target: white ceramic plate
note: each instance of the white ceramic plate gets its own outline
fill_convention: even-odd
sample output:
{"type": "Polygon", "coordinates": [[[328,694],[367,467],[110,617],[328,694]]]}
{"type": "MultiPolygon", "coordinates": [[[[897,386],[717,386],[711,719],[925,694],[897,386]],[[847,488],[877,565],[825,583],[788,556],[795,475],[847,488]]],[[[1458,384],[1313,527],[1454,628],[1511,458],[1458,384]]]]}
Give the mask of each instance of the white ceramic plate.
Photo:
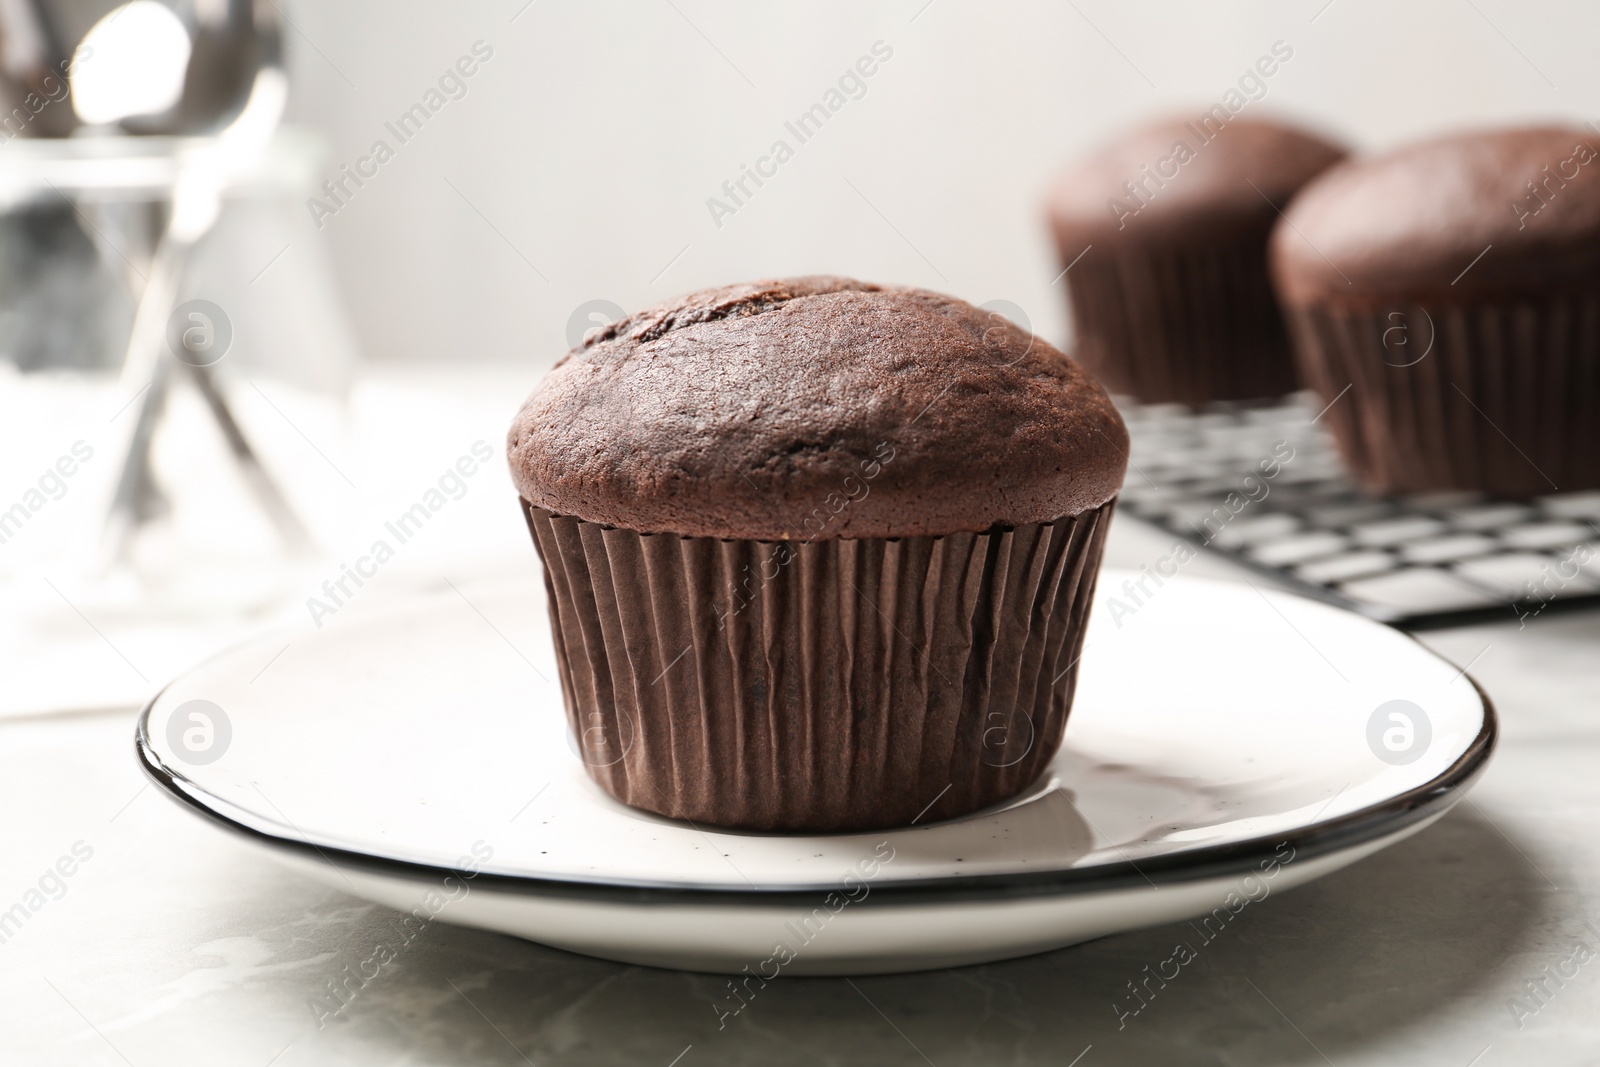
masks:
{"type": "Polygon", "coordinates": [[[1128,575],[1105,572],[1064,747],[1047,777],[1010,805],[943,823],[875,833],[807,836],[721,832],[630,810],[591,785],[568,734],[545,630],[525,653],[485,621],[543,617],[543,604],[526,591],[464,602],[454,594],[300,636],[265,670],[285,639],[250,644],[221,655],[170,684],[141,715],[137,749],[147,772],[171,795],[320,881],[423,917],[506,932],[563,948],[622,961],[715,972],[827,974],[903,971],[978,962],[1053,949],[1105,934],[1212,913],[1219,924],[1245,904],[1340,868],[1419,830],[1452,806],[1485,766],[1497,732],[1491,707],[1471,679],[1406,635],[1334,608],[1245,585],[1173,579],[1135,606],[1121,588],[1128,575]],[[1110,616],[1105,599],[1115,592],[1134,611],[1110,616]]]}

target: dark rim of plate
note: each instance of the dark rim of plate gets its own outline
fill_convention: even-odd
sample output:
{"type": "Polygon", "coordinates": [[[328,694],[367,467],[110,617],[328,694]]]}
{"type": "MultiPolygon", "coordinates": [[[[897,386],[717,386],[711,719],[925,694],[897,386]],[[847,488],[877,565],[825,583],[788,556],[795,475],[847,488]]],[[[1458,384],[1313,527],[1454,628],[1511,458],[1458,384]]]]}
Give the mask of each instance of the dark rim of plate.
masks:
{"type": "MultiPolygon", "coordinates": [[[[1194,847],[1134,861],[1126,860],[1056,870],[870,882],[870,892],[851,907],[930,904],[1039,898],[1133,889],[1204,880],[1245,877],[1283,859],[1277,853],[1287,844],[1296,863],[1339,852],[1397,833],[1453,806],[1483,773],[1498,737],[1497,716],[1491,700],[1476,680],[1462,672],[1482,702],[1483,724],[1477,735],[1452,765],[1434,779],[1366,808],[1299,828],[1285,835],[1194,847]]],[[[474,873],[430,863],[354,851],[319,840],[218,798],[168,766],[155,750],[148,727],[150,714],[165,692],[165,686],[141,709],[134,744],[142,768],[169,796],[225,828],[251,840],[332,867],[438,885],[446,878],[470,880],[474,888],[617,905],[814,906],[829,893],[842,891],[843,885],[733,889],[722,887],[570,880],[482,871],[474,873]]]]}

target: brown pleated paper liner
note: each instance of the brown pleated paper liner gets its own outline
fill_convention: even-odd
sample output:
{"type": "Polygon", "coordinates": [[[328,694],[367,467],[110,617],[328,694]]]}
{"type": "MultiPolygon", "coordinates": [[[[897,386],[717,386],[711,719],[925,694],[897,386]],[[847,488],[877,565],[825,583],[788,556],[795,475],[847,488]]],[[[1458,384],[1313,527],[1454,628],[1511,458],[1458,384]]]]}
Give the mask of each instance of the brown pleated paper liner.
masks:
{"type": "Polygon", "coordinates": [[[1041,775],[1059,747],[1074,689],[1078,656],[1113,504],[1050,523],[951,536],[797,542],[764,542],[636,533],[554,514],[522,502],[545,572],[562,688],[578,747],[592,779],[622,803],[695,823],[750,830],[832,832],[925,823],[966,813],[1013,797],[1041,775]]]}
{"type": "Polygon", "coordinates": [[[1452,306],[1438,303],[1352,310],[1307,307],[1290,312],[1297,353],[1306,381],[1329,405],[1325,420],[1353,476],[1377,493],[1475,489],[1495,496],[1524,497],[1600,487],[1600,293],[1554,293],[1542,298],[1452,306]]]}
{"type": "Polygon", "coordinates": [[[1197,407],[1212,401],[1266,398],[1288,394],[1296,388],[1295,367],[1281,313],[1270,285],[1266,261],[1267,232],[1254,230],[1235,238],[1154,250],[1140,247],[1093,249],[1065,275],[1074,334],[1072,354],[1114,394],[1128,395],[1148,403],[1175,402],[1197,407]]]}

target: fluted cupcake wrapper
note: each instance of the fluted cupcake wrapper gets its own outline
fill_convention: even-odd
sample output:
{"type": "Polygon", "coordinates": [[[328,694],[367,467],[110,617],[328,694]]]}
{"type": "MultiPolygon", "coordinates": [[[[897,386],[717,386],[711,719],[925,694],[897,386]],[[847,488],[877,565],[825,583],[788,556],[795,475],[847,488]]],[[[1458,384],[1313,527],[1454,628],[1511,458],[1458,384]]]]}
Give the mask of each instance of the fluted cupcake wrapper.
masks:
{"type": "Polygon", "coordinates": [[[1330,405],[1324,417],[1353,475],[1373,491],[1476,490],[1499,496],[1521,497],[1600,487],[1600,292],[1551,294],[1540,298],[1452,305],[1435,302],[1356,310],[1305,307],[1289,312],[1298,358],[1309,385],[1330,405]]]}
{"type": "Polygon", "coordinates": [[[1212,401],[1266,398],[1287,394],[1296,388],[1294,362],[1266,267],[1266,232],[1253,230],[1233,238],[1158,249],[1131,247],[1091,251],[1065,275],[1074,334],[1072,354],[1115,394],[1125,394],[1147,402],[1175,402],[1198,406],[1212,401]]]}
{"type": "Polygon", "coordinates": [[[1040,776],[1059,748],[1076,680],[1076,665],[1113,504],[1051,523],[942,537],[766,542],[636,533],[555,514],[522,502],[545,572],[560,674],[571,727],[591,778],[621,802],[671,817],[743,829],[829,832],[886,827],[953,817],[1013,797],[1040,776]]]}

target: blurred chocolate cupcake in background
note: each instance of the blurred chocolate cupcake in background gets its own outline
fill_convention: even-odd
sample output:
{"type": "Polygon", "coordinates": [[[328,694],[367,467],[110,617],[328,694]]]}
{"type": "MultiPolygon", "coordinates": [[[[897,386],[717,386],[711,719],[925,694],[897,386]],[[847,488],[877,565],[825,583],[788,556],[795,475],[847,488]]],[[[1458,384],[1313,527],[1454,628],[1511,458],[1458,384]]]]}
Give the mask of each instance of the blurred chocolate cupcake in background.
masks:
{"type": "Polygon", "coordinates": [[[1126,463],[1127,433],[1107,394],[1087,372],[1029,332],[961,301],[920,290],[816,276],[738,285],[686,295],[620,320],[572,351],[531,394],[509,433],[511,469],[544,570],[568,719],[592,779],[619,801],[670,817],[751,830],[846,831],[949,818],[1009,799],[1041,777],[1061,743],[1104,539],[1126,463]]]}
{"type": "Polygon", "coordinates": [[[1320,177],[1296,199],[1272,238],[1274,278],[1291,325],[1303,374],[1328,407],[1325,419],[1354,477],[1374,492],[1473,490],[1517,498],[1600,486],[1600,137],[1579,128],[1539,127],[1462,134],[1411,145],[1382,157],[1345,163],[1320,177]]]}
{"type": "Polygon", "coordinates": [[[1221,118],[1221,107],[1190,121],[1176,119],[1149,124],[1124,135],[1058,177],[1048,199],[1049,219],[1063,268],[1073,334],[1072,353],[1114,393],[1147,402],[1179,402],[1196,408],[1212,401],[1270,398],[1294,391],[1297,381],[1281,316],[1268,277],[1265,248],[1280,211],[1304,184],[1345,155],[1342,148],[1307,132],[1274,122],[1221,118]]]}

